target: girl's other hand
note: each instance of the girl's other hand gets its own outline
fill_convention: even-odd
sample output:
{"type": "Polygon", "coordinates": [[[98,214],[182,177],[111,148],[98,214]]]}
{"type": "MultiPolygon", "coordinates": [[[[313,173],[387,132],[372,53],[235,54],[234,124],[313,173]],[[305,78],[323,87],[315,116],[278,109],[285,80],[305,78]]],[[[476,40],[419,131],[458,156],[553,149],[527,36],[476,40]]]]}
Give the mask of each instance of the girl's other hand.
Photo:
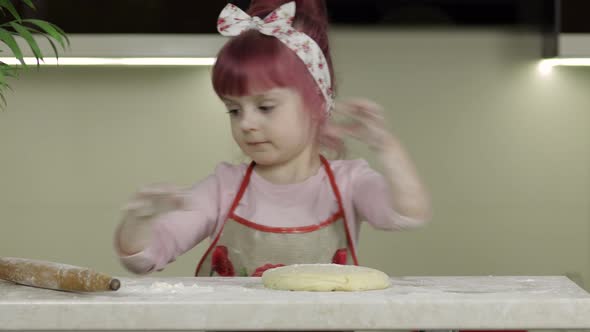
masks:
{"type": "Polygon", "coordinates": [[[343,117],[345,120],[337,122],[333,120],[328,124],[328,130],[338,137],[349,136],[358,140],[366,144],[373,149],[381,150],[391,145],[397,145],[398,143],[396,139],[387,129],[385,125],[385,119],[383,115],[383,108],[375,102],[365,99],[357,99],[359,98],[341,102],[337,102],[334,111],[334,115],[343,117]]]}

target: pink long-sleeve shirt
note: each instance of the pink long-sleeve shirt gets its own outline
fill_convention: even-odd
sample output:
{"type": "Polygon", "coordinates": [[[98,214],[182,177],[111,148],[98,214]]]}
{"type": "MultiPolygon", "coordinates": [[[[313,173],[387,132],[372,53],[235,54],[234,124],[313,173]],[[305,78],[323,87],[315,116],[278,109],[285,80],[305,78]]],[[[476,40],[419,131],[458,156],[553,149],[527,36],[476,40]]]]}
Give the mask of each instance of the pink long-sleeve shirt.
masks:
{"type": "MultiPolygon", "coordinates": [[[[208,237],[214,239],[224,222],[248,167],[248,164],[233,165],[228,163],[221,163],[216,167],[215,172],[188,190],[186,207],[159,215],[153,224],[153,236],[150,245],[141,252],[130,256],[124,256],[119,252],[121,262],[129,270],[135,273],[142,274],[161,269],[208,237]]],[[[318,172],[301,183],[291,184],[274,184],[257,175],[256,171],[252,172],[251,179],[242,199],[236,209],[236,214],[243,218],[263,225],[275,227],[296,227],[318,224],[329,218],[339,208],[325,169],[321,167],[318,172]]],[[[371,168],[365,160],[337,160],[329,162],[342,198],[342,202],[349,228],[356,248],[361,222],[365,221],[376,228],[384,230],[397,230],[419,226],[425,222],[400,215],[392,207],[393,200],[387,179],[371,168]]]]}

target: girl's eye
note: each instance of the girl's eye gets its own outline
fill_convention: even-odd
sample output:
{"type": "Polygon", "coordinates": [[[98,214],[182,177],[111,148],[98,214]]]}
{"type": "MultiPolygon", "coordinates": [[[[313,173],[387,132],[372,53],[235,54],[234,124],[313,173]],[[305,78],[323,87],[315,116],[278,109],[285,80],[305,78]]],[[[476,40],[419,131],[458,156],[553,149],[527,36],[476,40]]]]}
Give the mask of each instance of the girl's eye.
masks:
{"type": "Polygon", "coordinates": [[[259,106],[259,109],[264,112],[269,112],[273,110],[274,108],[274,106],[259,106]]]}
{"type": "Polygon", "coordinates": [[[235,109],[231,109],[226,112],[229,114],[231,115],[229,116],[234,116],[238,114],[239,110],[235,109]]]}

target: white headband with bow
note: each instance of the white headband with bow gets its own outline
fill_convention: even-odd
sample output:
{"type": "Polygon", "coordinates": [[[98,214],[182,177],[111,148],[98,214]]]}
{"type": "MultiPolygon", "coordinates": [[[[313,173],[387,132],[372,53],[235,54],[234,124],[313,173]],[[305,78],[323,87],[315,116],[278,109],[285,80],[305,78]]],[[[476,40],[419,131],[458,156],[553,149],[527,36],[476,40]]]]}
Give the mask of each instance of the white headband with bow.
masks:
{"type": "Polygon", "coordinates": [[[327,63],[326,59],[321,49],[315,41],[307,35],[294,29],[292,25],[296,10],[295,2],[292,1],[284,4],[270,13],[263,19],[256,17],[252,17],[233,4],[228,4],[222,11],[218,19],[217,26],[219,33],[225,36],[236,36],[247,30],[254,29],[265,35],[276,37],[278,39],[289,48],[294,51],[307,67],[322,93],[326,101],[326,110],[329,115],[334,105],[334,99],[329,69],[327,63]]]}

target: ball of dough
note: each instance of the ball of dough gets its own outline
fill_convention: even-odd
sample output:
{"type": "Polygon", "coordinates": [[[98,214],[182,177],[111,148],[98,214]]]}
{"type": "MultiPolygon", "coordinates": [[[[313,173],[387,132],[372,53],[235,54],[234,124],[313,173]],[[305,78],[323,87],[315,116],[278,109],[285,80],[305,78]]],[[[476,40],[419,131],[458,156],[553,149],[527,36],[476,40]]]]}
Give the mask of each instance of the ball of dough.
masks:
{"type": "Polygon", "coordinates": [[[350,265],[326,264],[298,264],[270,269],[264,272],[262,276],[263,285],[267,288],[281,290],[306,291],[318,291],[322,292],[333,291],[360,291],[384,289],[390,287],[390,279],[388,275],[378,270],[366,267],[350,265]]]}

